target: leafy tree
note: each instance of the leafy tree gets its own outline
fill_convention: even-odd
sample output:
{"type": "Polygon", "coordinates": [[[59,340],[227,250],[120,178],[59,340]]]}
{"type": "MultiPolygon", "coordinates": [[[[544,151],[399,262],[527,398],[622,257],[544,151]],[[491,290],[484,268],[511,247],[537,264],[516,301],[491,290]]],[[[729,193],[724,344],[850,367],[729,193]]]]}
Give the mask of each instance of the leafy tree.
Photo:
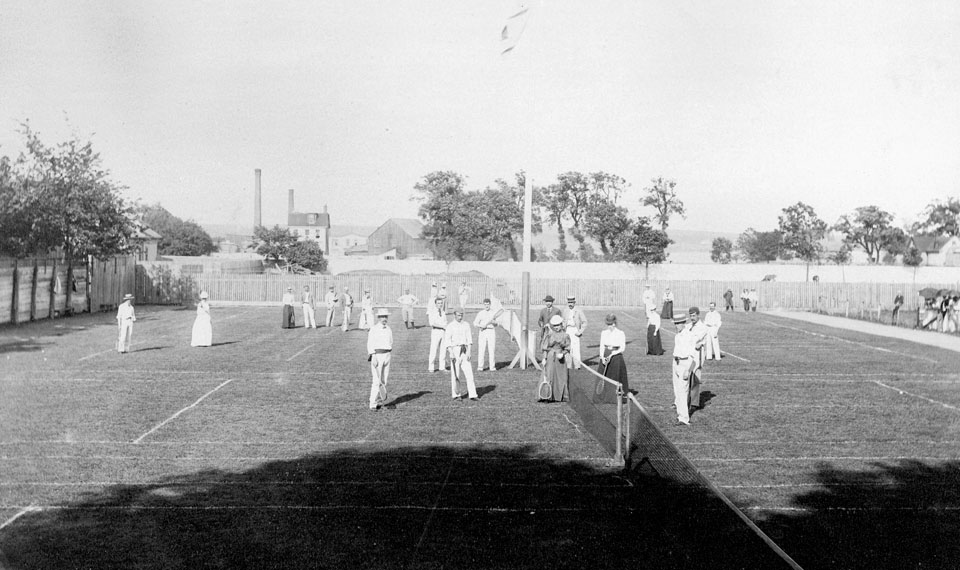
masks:
{"type": "Polygon", "coordinates": [[[909,246],[903,254],[903,264],[906,266],[915,267],[915,268],[922,264],[923,257],[918,248],[914,246],[909,246]]]}
{"type": "Polygon", "coordinates": [[[610,246],[615,237],[627,229],[631,222],[628,211],[625,207],[618,205],[618,200],[627,184],[626,180],[616,175],[600,172],[593,172],[588,177],[588,183],[590,191],[589,197],[583,218],[583,229],[587,236],[597,240],[604,258],[612,258],[610,246]]]}
{"type": "Polygon", "coordinates": [[[722,264],[728,264],[732,262],[733,244],[728,238],[718,237],[712,241],[711,260],[714,262],[722,264]]]}
{"type": "Polygon", "coordinates": [[[161,238],[158,248],[159,255],[203,256],[212,253],[217,249],[209,234],[193,221],[185,221],[167,211],[159,203],[141,209],[141,216],[143,223],[160,234],[161,238]]]}
{"type": "Polygon", "coordinates": [[[644,265],[646,274],[645,278],[649,277],[649,265],[664,262],[667,258],[666,249],[672,241],[663,230],[653,228],[648,217],[640,217],[631,223],[627,231],[615,238],[613,248],[617,258],[631,263],[644,265]]]}
{"type": "Polygon", "coordinates": [[[887,248],[891,241],[898,239],[895,229],[892,225],[893,215],[875,206],[856,207],[854,214],[842,216],[833,229],[844,234],[844,240],[853,246],[860,246],[867,254],[869,259],[875,263],[880,261],[882,251],[887,248]]]}
{"type": "Polygon", "coordinates": [[[560,184],[556,183],[548,186],[543,190],[542,199],[543,197],[542,206],[546,211],[547,215],[547,220],[556,227],[558,233],[559,243],[558,249],[554,250],[554,257],[559,261],[563,261],[567,259],[567,248],[564,228],[563,223],[568,216],[568,208],[571,201],[568,189],[560,184]]]}
{"type": "MultiPolygon", "coordinates": [[[[525,173],[521,171],[515,174],[515,185],[511,185],[501,179],[496,180],[496,188],[486,190],[490,199],[490,206],[493,215],[500,220],[499,225],[505,241],[510,240],[506,244],[512,259],[516,261],[521,260],[520,251],[517,247],[517,243],[522,241],[523,229],[525,173]]],[[[542,222],[537,204],[542,201],[542,192],[534,185],[532,192],[531,233],[538,234],[542,232],[542,222]]]]}
{"type": "Polygon", "coordinates": [[[884,244],[883,248],[886,253],[884,257],[885,262],[893,263],[897,256],[906,254],[909,244],[910,238],[903,229],[895,227],[891,227],[884,233],[884,244]]]}
{"type": "Polygon", "coordinates": [[[852,249],[850,245],[844,242],[839,249],[827,256],[827,260],[831,263],[837,264],[841,269],[843,282],[845,282],[845,273],[843,267],[844,265],[849,264],[852,258],[852,249]]]}
{"type": "Polygon", "coordinates": [[[661,178],[651,179],[653,186],[643,189],[648,194],[641,199],[641,205],[654,207],[658,212],[654,216],[663,231],[667,229],[671,217],[675,214],[685,219],[685,206],[676,194],[675,189],[677,183],[673,180],[661,178]]]}
{"type": "Polygon", "coordinates": [[[758,232],[752,228],[749,228],[739,236],[737,242],[737,248],[744,259],[751,263],[763,263],[773,261],[779,257],[781,245],[781,235],[779,231],[758,232]]]}
{"type": "Polygon", "coordinates": [[[810,263],[819,261],[823,253],[823,247],[821,242],[827,231],[827,223],[819,218],[812,207],[800,201],[793,205],[783,209],[779,218],[779,229],[781,236],[781,244],[782,252],[789,256],[795,256],[806,262],[807,281],[809,279],[809,271],[810,263]]]}
{"type": "Polygon", "coordinates": [[[313,272],[322,272],[326,271],[328,263],[319,244],[315,241],[311,240],[303,240],[295,243],[287,249],[285,256],[289,264],[305,268],[313,272]]]}
{"type": "Polygon", "coordinates": [[[268,228],[264,226],[259,226],[254,229],[254,238],[252,246],[258,254],[263,255],[267,262],[285,266],[289,250],[298,242],[297,237],[292,235],[287,228],[281,228],[278,224],[272,228],[268,228]]]}
{"type": "Polygon", "coordinates": [[[416,193],[412,199],[420,202],[419,215],[425,222],[422,234],[429,242],[435,256],[442,259],[464,259],[463,242],[458,239],[456,221],[465,197],[464,179],[460,174],[450,171],[435,171],[426,175],[414,187],[416,193]]]}
{"type": "Polygon", "coordinates": [[[940,236],[945,234],[949,236],[960,235],[960,199],[950,196],[945,202],[936,200],[927,205],[922,215],[922,219],[916,223],[912,229],[914,233],[925,233],[940,236]]]}
{"type": "Polygon", "coordinates": [[[66,257],[92,256],[102,259],[129,252],[133,247],[129,240],[134,231],[130,208],[119,195],[123,188],[109,179],[109,172],[102,169],[100,156],[89,141],[85,142],[75,137],[51,147],[44,144],[28,124],[23,124],[20,132],[25,137],[25,149],[12,164],[5,156],[0,167],[0,243],[5,252],[19,257],[61,249],[66,257]]]}

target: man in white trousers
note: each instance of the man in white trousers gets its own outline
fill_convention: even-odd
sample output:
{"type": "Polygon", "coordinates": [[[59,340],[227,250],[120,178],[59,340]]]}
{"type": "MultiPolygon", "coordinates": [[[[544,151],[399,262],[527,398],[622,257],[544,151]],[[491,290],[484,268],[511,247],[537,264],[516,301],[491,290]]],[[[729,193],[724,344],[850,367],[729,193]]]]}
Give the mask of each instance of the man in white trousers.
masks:
{"type": "Polygon", "coordinates": [[[707,329],[707,333],[705,345],[705,360],[713,359],[719,361],[721,360],[721,354],[718,336],[719,330],[722,324],[721,312],[717,311],[715,302],[710,302],[708,311],[703,317],[703,322],[707,329]]]}
{"type": "Polygon", "coordinates": [[[331,285],[324,298],[327,309],[325,324],[328,327],[332,327],[334,322],[335,310],[340,301],[339,297],[335,291],[335,287],[331,285]]]}
{"type": "Polygon", "coordinates": [[[454,320],[447,325],[445,334],[446,342],[449,351],[451,363],[451,394],[453,399],[460,400],[463,396],[460,385],[465,380],[470,400],[479,400],[470,363],[470,359],[472,348],[472,335],[470,323],[463,321],[464,313],[462,307],[454,310],[454,320]]]}
{"type": "Polygon", "coordinates": [[[439,298],[434,298],[432,306],[428,307],[428,321],[431,327],[431,336],[429,352],[429,359],[428,372],[435,372],[435,362],[439,364],[438,368],[441,370],[446,370],[445,361],[445,353],[446,349],[445,334],[447,323],[443,307],[443,300],[439,298]]]}
{"type": "Polygon", "coordinates": [[[567,300],[568,306],[562,310],[566,331],[570,337],[570,354],[572,357],[567,363],[567,368],[581,369],[581,345],[580,340],[586,327],[587,321],[586,317],[582,309],[576,306],[576,298],[568,295],[567,300]]]}
{"type": "Polygon", "coordinates": [[[491,309],[491,301],[488,297],[483,300],[484,309],[479,312],[476,317],[473,324],[478,330],[478,349],[477,372],[483,371],[485,350],[489,353],[489,371],[496,371],[495,351],[496,343],[496,322],[497,314],[491,309]]]}
{"type": "Polygon", "coordinates": [[[372,381],[369,398],[369,407],[373,412],[381,409],[387,398],[387,385],[393,340],[392,332],[387,323],[389,310],[385,308],[377,309],[377,322],[368,332],[367,346],[368,360],[371,364],[372,381]]]}
{"type": "Polygon", "coordinates": [[[130,293],[124,295],[123,301],[118,308],[117,317],[119,333],[117,345],[117,351],[120,353],[127,353],[132,343],[132,338],[133,324],[136,320],[134,308],[132,304],[134,297],[130,293]]]}
{"type": "Polygon", "coordinates": [[[314,302],[313,294],[309,286],[304,286],[304,290],[301,296],[302,308],[304,319],[304,328],[317,328],[315,317],[314,302]]]}

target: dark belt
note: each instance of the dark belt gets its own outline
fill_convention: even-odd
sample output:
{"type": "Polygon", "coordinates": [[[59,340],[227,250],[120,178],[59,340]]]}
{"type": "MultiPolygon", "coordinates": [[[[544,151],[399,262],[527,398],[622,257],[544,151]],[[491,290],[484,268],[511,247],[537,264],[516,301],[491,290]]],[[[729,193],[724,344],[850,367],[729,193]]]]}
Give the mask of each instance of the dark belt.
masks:
{"type": "Polygon", "coordinates": [[[438,330],[445,330],[445,328],[441,327],[437,327],[436,326],[432,327],[433,329],[438,330]]]}
{"type": "Polygon", "coordinates": [[[375,351],[374,352],[378,354],[389,353],[391,352],[391,349],[375,349],[375,351]]]}
{"type": "Polygon", "coordinates": [[[674,359],[675,363],[679,363],[682,360],[692,359],[694,357],[674,357],[674,359]]]}

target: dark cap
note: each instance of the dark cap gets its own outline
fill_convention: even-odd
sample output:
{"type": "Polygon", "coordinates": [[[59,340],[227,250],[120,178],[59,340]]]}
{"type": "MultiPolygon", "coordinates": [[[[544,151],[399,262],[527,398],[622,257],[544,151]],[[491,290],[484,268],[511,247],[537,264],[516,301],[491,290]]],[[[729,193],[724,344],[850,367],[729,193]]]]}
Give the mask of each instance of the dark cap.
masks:
{"type": "Polygon", "coordinates": [[[605,322],[607,325],[611,324],[615,324],[617,321],[616,315],[611,313],[612,314],[607,314],[605,317],[605,322]]]}
{"type": "Polygon", "coordinates": [[[692,306],[691,308],[690,306],[688,313],[692,315],[693,314],[699,315],[700,314],[700,310],[697,306],[692,306]]]}
{"type": "Polygon", "coordinates": [[[547,295],[544,299],[544,302],[554,302],[555,300],[551,295],[547,295]]]}

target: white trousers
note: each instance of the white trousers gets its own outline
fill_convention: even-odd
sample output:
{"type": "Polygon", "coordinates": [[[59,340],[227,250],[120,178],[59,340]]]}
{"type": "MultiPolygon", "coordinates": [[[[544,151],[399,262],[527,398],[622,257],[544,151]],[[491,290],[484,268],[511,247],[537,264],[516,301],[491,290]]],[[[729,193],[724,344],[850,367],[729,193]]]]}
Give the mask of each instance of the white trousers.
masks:
{"type": "Polygon", "coordinates": [[[706,340],[704,347],[705,353],[705,357],[708,361],[710,359],[721,360],[721,353],[719,343],[718,335],[708,334],[706,340]]]}
{"type": "Polygon", "coordinates": [[[333,326],[334,319],[335,313],[335,307],[331,307],[327,306],[326,320],[325,322],[327,327],[333,326]]]}
{"type": "Polygon", "coordinates": [[[371,358],[371,366],[372,380],[369,399],[369,408],[374,409],[385,402],[387,395],[386,388],[389,372],[389,368],[391,357],[391,353],[374,353],[371,358]]]}
{"type": "Polygon", "coordinates": [[[580,336],[577,336],[579,330],[575,327],[567,327],[566,330],[570,338],[571,343],[570,346],[570,354],[573,358],[569,359],[566,367],[580,369],[581,367],[581,340],[580,336]]]}
{"type": "Polygon", "coordinates": [[[674,358],[672,373],[672,380],[675,400],[674,404],[676,408],[678,421],[682,423],[689,423],[690,420],[689,413],[691,402],[699,405],[699,380],[693,372],[697,365],[695,358],[685,358],[678,361],[674,358]],[[696,382],[696,400],[692,399],[694,391],[693,386],[696,382]]]}
{"type": "Polygon", "coordinates": [[[495,328],[484,328],[479,331],[478,338],[478,347],[477,370],[482,372],[485,351],[489,352],[489,369],[492,371],[496,370],[495,352],[496,342],[496,332],[495,328]]]}
{"type": "Polygon", "coordinates": [[[446,350],[445,337],[445,331],[437,328],[432,328],[429,355],[429,361],[428,370],[432,373],[435,369],[435,360],[438,364],[437,369],[446,370],[445,361],[445,354],[446,350]]]}
{"type": "Polygon", "coordinates": [[[352,307],[346,305],[343,309],[343,319],[341,327],[343,331],[347,331],[349,327],[351,313],[352,307]]]}
{"type": "Polygon", "coordinates": [[[119,322],[119,332],[117,346],[118,352],[127,352],[132,344],[133,319],[124,319],[119,322]]]}
{"type": "Polygon", "coordinates": [[[315,311],[312,305],[305,303],[302,306],[303,317],[304,317],[305,328],[316,328],[315,311]]]}
{"type": "Polygon", "coordinates": [[[469,359],[469,353],[470,347],[467,345],[467,352],[461,354],[461,346],[453,346],[449,348],[451,363],[451,394],[453,398],[457,398],[462,397],[462,389],[460,385],[465,380],[468,392],[469,398],[477,398],[476,388],[474,378],[469,359]]]}

